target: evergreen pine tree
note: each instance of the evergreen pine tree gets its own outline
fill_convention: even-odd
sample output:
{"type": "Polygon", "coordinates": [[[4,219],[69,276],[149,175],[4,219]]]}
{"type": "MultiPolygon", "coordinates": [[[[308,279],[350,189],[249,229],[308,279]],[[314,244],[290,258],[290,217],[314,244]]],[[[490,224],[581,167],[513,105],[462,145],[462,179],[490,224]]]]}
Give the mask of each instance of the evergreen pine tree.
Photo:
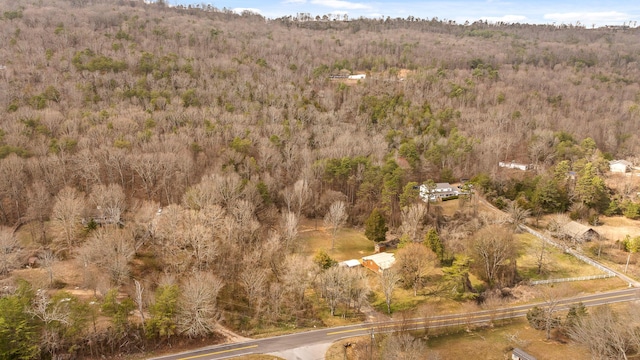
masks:
{"type": "Polygon", "coordinates": [[[365,236],[369,239],[375,242],[380,242],[386,240],[386,233],[388,229],[386,222],[380,211],[376,207],[365,222],[365,236]]]}

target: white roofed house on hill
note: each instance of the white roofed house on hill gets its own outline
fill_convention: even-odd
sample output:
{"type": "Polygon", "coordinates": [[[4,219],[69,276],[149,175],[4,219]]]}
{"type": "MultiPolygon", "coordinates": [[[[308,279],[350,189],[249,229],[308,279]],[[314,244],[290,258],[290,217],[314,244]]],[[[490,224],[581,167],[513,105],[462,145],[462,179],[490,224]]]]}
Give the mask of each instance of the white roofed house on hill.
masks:
{"type": "Polygon", "coordinates": [[[433,201],[441,199],[445,199],[451,197],[459,195],[459,190],[448,183],[436,183],[434,188],[429,189],[426,184],[420,185],[419,190],[420,197],[425,201],[433,201]]]}
{"type": "Polygon", "coordinates": [[[624,160],[613,160],[609,162],[610,172],[613,173],[626,173],[630,172],[632,168],[632,164],[628,161],[624,160]]]}
{"type": "Polygon", "coordinates": [[[518,163],[514,161],[508,162],[501,162],[503,161],[499,162],[499,167],[503,168],[514,169],[525,171],[533,169],[533,165],[531,164],[518,163]]]}

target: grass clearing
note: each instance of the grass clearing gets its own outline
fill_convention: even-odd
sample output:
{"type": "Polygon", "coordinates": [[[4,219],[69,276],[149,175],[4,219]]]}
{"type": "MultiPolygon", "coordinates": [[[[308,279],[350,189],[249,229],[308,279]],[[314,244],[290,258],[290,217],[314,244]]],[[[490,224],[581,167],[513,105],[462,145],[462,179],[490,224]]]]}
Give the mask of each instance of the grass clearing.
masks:
{"type": "Polygon", "coordinates": [[[473,358],[482,359],[492,359],[501,360],[510,357],[512,347],[519,347],[538,359],[583,359],[590,358],[590,354],[585,348],[571,344],[565,344],[555,341],[547,341],[543,332],[531,328],[525,318],[517,318],[501,326],[481,328],[476,330],[466,331],[433,337],[428,340],[429,348],[439,354],[443,360],[469,358],[469,354],[473,354],[473,358]]]}
{"type": "Polygon", "coordinates": [[[298,240],[303,248],[303,253],[310,256],[320,249],[326,250],[329,255],[337,261],[342,261],[352,259],[360,259],[360,258],[374,253],[374,242],[366,238],[363,232],[357,229],[349,228],[344,228],[339,231],[335,240],[335,248],[331,251],[331,245],[332,241],[330,233],[323,227],[319,227],[316,229],[312,227],[307,227],[302,229],[299,233],[298,240]]]}
{"type": "Polygon", "coordinates": [[[602,271],[581,261],[569,254],[564,253],[562,250],[547,244],[545,248],[545,259],[542,273],[538,275],[537,268],[537,256],[539,255],[541,240],[530,234],[529,233],[515,235],[519,243],[517,265],[518,263],[518,272],[521,278],[535,280],[565,278],[598,275],[603,274],[602,271]]]}
{"type": "MultiPolygon", "coordinates": [[[[500,360],[511,358],[511,350],[516,347],[521,348],[538,359],[587,359],[591,356],[586,348],[570,343],[564,343],[552,340],[546,341],[544,332],[531,328],[523,316],[494,326],[489,326],[465,329],[460,327],[449,329],[439,330],[439,334],[432,331],[427,340],[428,353],[436,353],[441,360],[476,359],[500,360]]],[[[324,356],[326,360],[342,359],[369,358],[371,339],[367,336],[339,340],[333,344],[324,356]],[[343,346],[348,343],[352,344],[347,349],[343,346]]],[[[378,350],[385,335],[376,334],[374,348],[378,350]]],[[[413,335],[422,336],[421,332],[413,335]]]]}
{"type": "MultiPolygon", "coordinates": [[[[410,316],[422,316],[426,314],[439,313],[452,313],[461,311],[462,303],[451,299],[444,294],[439,284],[442,275],[438,270],[438,273],[432,275],[426,286],[418,291],[418,295],[414,297],[413,288],[403,288],[401,282],[394,291],[391,302],[391,316],[395,318],[407,315],[410,316]]],[[[368,301],[374,309],[382,314],[387,315],[387,307],[384,295],[380,287],[377,276],[371,271],[369,279],[369,283],[372,293],[368,301]]]]}
{"type": "Polygon", "coordinates": [[[636,220],[632,220],[621,216],[609,217],[601,216],[600,220],[603,224],[594,228],[600,235],[612,241],[621,240],[627,235],[633,237],[640,236],[640,221],[636,220]]]}

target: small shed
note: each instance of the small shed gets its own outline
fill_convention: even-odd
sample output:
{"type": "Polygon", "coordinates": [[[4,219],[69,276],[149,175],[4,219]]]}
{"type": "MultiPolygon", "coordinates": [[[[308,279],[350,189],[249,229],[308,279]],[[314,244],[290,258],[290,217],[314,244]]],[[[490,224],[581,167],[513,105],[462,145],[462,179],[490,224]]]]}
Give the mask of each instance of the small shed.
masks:
{"type": "Polygon", "coordinates": [[[512,355],[511,359],[514,360],[537,360],[537,359],[523,350],[518,348],[514,348],[512,351],[512,355]]]}
{"type": "Polygon", "coordinates": [[[387,269],[391,267],[395,261],[395,257],[393,253],[382,252],[380,253],[363,257],[362,262],[363,266],[375,272],[380,273],[387,269]]]}
{"type": "Polygon", "coordinates": [[[579,223],[575,221],[571,221],[562,227],[562,231],[565,236],[567,236],[573,240],[578,242],[595,240],[599,238],[599,234],[592,228],[586,225],[579,223]]]}
{"type": "Polygon", "coordinates": [[[394,239],[389,240],[382,242],[376,243],[374,246],[374,252],[377,253],[383,252],[389,249],[396,249],[400,243],[400,239],[396,238],[394,239]]]}
{"type": "Polygon", "coordinates": [[[350,259],[352,260],[341,261],[343,262],[338,263],[338,266],[342,267],[353,268],[362,266],[362,265],[359,260],[355,259],[350,259]]]}
{"type": "Polygon", "coordinates": [[[626,173],[630,171],[631,171],[632,165],[629,161],[623,160],[613,160],[609,162],[610,170],[610,172],[615,173],[626,173]]]}

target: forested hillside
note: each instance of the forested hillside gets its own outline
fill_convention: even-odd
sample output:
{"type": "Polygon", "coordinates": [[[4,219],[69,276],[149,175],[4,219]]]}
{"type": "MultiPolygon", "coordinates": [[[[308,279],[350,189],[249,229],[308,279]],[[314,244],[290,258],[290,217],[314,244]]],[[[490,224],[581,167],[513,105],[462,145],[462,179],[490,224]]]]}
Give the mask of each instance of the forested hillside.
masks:
{"type": "MultiPolygon", "coordinates": [[[[47,342],[25,344],[23,355],[65,352],[93,335],[91,354],[121,351],[119,345],[144,342],[129,329],[143,324],[147,338],[198,337],[211,333],[220,318],[215,300],[219,293],[227,315],[238,327],[313,318],[304,300],[312,264],[296,251],[297,228],[301,218],[323,218],[333,203],[344,201],[350,225],[361,226],[376,208],[394,231],[403,223],[402,209],[417,201],[416,186],[428,180],[453,182],[470,177],[491,198],[512,200],[537,213],[565,211],[573,204],[596,213],[624,211],[609,200],[615,197],[600,181],[608,159],[621,158],[634,161],[640,149],[640,51],[639,30],[474,23],[461,25],[430,19],[358,19],[347,21],[271,19],[212,8],[176,8],[130,0],[0,1],[0,221],[2,225],[0,271],[4,283],[15,286],[15,310],[35,297],[45,303],[51,300],[15,283],[10,273],[35,257],[43,268],[58,260],[76,264],[84,288],[102,291],[102,315],[110,317],[109,336],[83,333],[89,321],[73,329],[48,326],[45,312],[23,340],[35,340],[36,326],[44,326],[47,342]],[[534,164],[536,169],[513,180],[497,166],[500,160],[534,164]],[[136,299],[134,278],[140,281],[155,300],[136,299]],[[576,171],[583,180],[575,188],[565,184],[568,171],[576,171]],[[125,314],[137,307],[147,318],[132,324],[125,314]],[[116,302],[118,291],[130,294],[129,302],[116,302]],[[366,74],[360,81],[342,78],[350,74],[366,74]],[[179,295],[189,299],[176,306],[179,295]]],[[[440,230],[443,221],[432,217],[426,220],[440,230]]],[[[56,286],[52,272],[49,286],[56,286]]]]}

